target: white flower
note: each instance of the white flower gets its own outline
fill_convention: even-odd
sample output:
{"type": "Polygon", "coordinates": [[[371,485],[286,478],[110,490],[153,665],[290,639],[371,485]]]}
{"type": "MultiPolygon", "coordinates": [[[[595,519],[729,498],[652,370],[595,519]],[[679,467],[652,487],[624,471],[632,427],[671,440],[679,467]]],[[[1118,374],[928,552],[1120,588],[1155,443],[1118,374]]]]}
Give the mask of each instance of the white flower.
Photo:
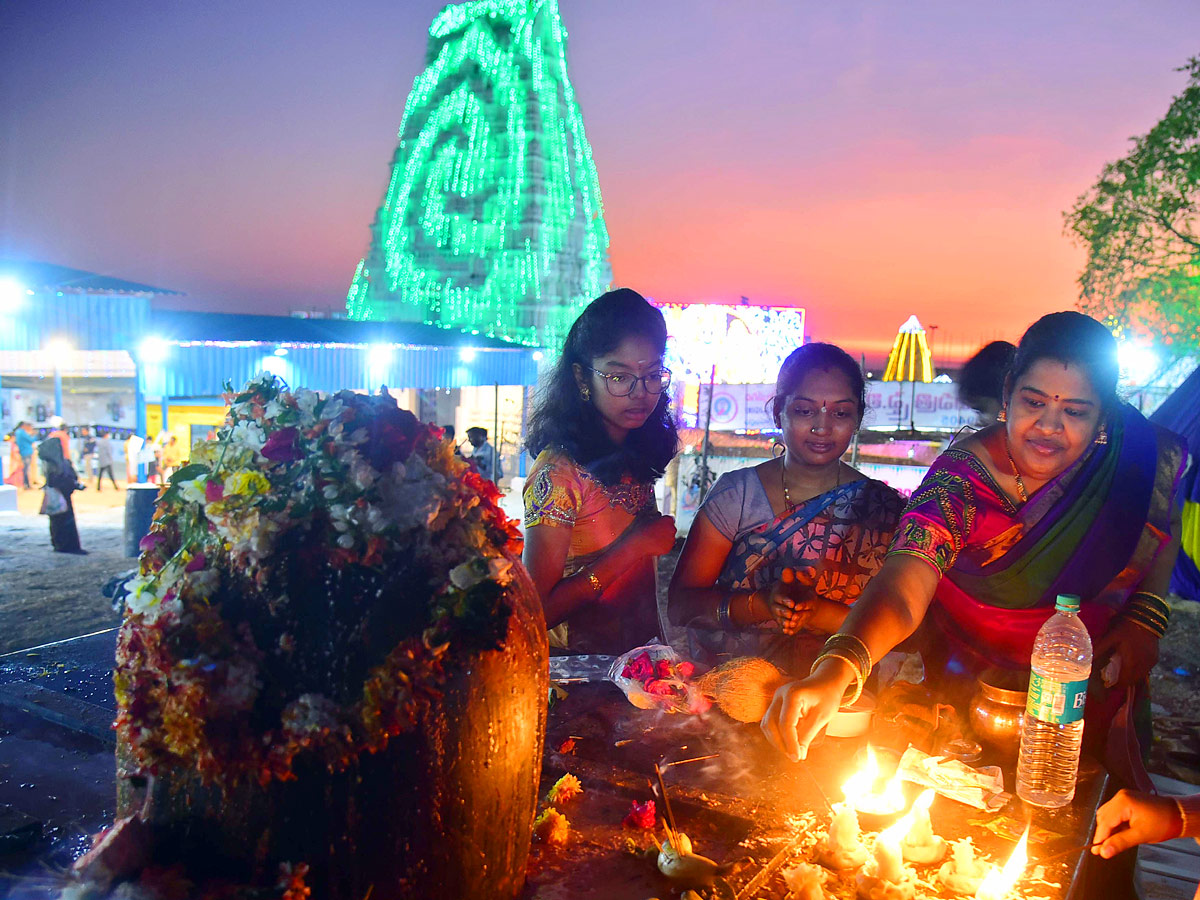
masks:
{"type": "Polygon", "coordinates": [[[341,399],[334,397],[329,400],[325,405],[322,410],[320,418],[324,420],[333,420],[344,410],[345,406],[341,399]]]}
{"type": "Polygon", "coordinates": [[[512,564],[510,560],[503,558],[491,558],[487,560],[489,578],[502,586],[506,585],[512,580],[512,564]]]}
{"type": "Polygon", "coordinates": [[[449,574],[451,584],[460,590],[467,591],[484,579],[488,570],[477,560],[470,560],[453,568],[449,574]]]}
{"type": "Polygon", "coordinates": [[[203,505],[206,501],[205,492],[205,488],[208,480],[207,475],[200,475],[199,477],[186,481],[178,483],[179,491],[181,499],[185,502],[199,505],[203,505]]]}
{"type": "Polygon", "coordinates": [[[314,391],[302,388],[296,390],[293,395],[296,401],[298,408],[302,415],[302,421],[307,425],[311,424],[315,417],[315,408],[318,402],[319,398],[318,394],[314,391]]]}
{"type": "Polygon", "coordinates": [[[264,418],[273,420],[281,414],[285,408],[283,404],[276,398],[268,402],[264,408],[264,418]]]}

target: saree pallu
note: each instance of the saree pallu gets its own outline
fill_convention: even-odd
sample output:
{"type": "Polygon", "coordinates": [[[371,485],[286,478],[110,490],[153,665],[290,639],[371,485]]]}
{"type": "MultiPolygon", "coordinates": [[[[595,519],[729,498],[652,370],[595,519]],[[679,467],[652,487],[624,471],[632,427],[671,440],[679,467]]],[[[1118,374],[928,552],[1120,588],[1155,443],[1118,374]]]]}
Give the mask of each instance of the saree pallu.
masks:
{"type": "MultiPolygon", "coordinates": [[[[768,590],[781,579],[785,567],[812,579],[814,592],[825,599],[851,606],[883,562],[903,505],[901,495],[880,481],[862,478],[813,498],[790,511],[735,538],[716,586],[727,591],[768,590]]],[[[774,621],[734,632],[688,625],[689,650],[695,660],[712,665],[737,656],[756,655],[765,657],[789,673],[804,676],[827,636],[802,632],[793,636],[782,635],[774,621]]]]}
{"type": "MultiPolygon", "coordinates": [[[[1173,501],[1186,454],[1178,437],[1150,423],[1131,407],[1124,406],[1109,425],[1109,443],[1094,446],[1078,461],[1017,509],[976,455],[953,447],[935,462],[905,511],[891,552],[920,556],[943,573],[919,639],[927,672],[959,700],[973,688],[975,677],[988,667],[1027,670],[1036,633],[1052,613],[1057,594],[1068,593],[1081,596],[1080,616],[1095,643],[1101,638],[1169,540],[1173,501]]],[[[1144,684],[1131,699],[1124,691],[1108,690],[1093,676],[1088,702],[1086,743],[1095,750],[1120,713],[1135,723],[1143,738],[1148,738],[1148,693],[1144,684]]],[[[1096,660],[1094,674],[1106,661],[1096,660]]]]}

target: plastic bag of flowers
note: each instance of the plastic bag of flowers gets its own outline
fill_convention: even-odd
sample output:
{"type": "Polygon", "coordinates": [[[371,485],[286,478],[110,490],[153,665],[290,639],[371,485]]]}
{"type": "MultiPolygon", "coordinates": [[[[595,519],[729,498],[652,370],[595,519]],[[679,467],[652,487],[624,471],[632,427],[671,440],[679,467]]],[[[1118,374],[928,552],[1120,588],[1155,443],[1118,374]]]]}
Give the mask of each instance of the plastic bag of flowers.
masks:
{"type": "Polygon", "coordinates": [[[326,896],[360,896],[373,883],[375,898],[407,896],[424,889],[414,867],[439,879],[442,896],[512,895],[523,881],[524,857],[473,875],[453,854],[454,835],[423,833],[421,829],[470,832],[473,822],[453,819],[473,788],[452,765],[492,767],[521,784],[473,812],[530,822],[534,808],[546,690],[544,624],[532,585],[519,563],[520,533],[498,508],[499,491],[456,455],[438,429],[421,423],[388,395],[289,391],[265,374],[228,398],[229,414],[215,440],[198,443],[162,493],[129,593],[114,671],[120,768],[118,816],[143,818],[165,835],[191,872],[226,856],[232,869],[268,888],[281,861],[310,864],[313,890],[326,896]],[[482,746],[470,729],[493,726],[488,716],[508,717],[503,740],[482,746]],[[149,779],[151,797],[128,786],[149,779]]]}
{"type": "Polygon", "coordinates": [[[712,705],[691,682],[695,667],[693,663],[681,659],[672,647],[661,644],[650,644],[635,648],[616,658],[609,669],[609,679],[621,689],[632,704],[641,709],[661,709],[668,712],[703,713],[712,705]]]}

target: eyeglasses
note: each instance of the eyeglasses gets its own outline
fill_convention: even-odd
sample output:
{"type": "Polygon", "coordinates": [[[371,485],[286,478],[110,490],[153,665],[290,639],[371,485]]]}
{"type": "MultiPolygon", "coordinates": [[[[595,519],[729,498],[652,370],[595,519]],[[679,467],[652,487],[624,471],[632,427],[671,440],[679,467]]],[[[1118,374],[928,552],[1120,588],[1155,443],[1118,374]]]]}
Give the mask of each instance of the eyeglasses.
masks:
{"type": "Polygon", "coordinates": [[[606,373],[589,367],[590,371],[604,379],[608,393],[613,396],[621,397],[630,396],[633,392],[638,382],[642,384],[644,390],[651,395],[657,395],[663,392],[669,386],[671,379],[671,374],[670,370],[663,368],[654,373],[639,377],[628,373],[606,373]]]}

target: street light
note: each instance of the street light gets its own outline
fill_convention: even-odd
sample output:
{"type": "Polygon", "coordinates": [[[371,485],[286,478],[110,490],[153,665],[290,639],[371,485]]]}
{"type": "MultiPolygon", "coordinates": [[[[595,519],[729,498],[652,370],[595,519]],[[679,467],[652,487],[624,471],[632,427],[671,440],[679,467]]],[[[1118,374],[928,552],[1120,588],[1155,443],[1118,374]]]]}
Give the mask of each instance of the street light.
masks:
{"type": "Polygon", "coordinates": [[[471,347],[465,347],[459,350],[459,357],[461,362],[469,364],[473,362],[476,358],[477,352],[475,348],[471,347]]]}
{"type": "Polygon", "coordinates": [[[162,337],[151,336],[144,339],[139,346],[138,351],[139,360],[145,363],[155,365],[165,362],[170,352],[170,343],[162,337]]]}
{"type": "Polygon", "coordinates": [[[26,302],[25,298],[32,293],[12,277],[0,278],[0,315],[12,316],[20,312],[23,308],[26,302]]]}

